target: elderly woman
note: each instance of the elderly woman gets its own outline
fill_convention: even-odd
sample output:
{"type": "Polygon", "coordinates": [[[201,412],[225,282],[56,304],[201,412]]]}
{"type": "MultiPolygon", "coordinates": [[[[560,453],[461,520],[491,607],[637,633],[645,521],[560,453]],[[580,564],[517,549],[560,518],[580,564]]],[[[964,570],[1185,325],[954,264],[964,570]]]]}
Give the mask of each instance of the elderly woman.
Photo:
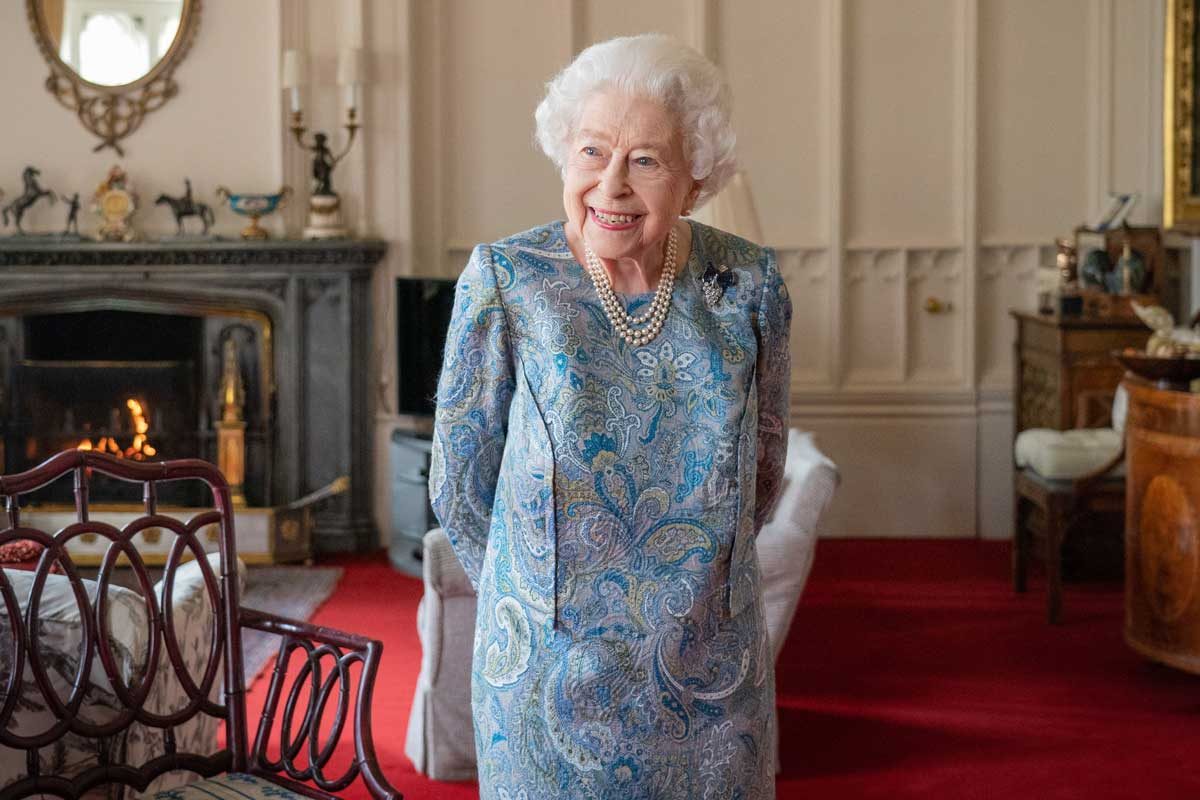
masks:
{"type": "Polygon", "coordinates": [[[545,800],[552,798],[773,798],[774,679],[760,597],[755,535],[777,499],[785,456],[788,406],[790,301],[771,250],[682,218],[720,189],[734,168],[729,89],[711,62],[669,37],[651,35],[611,40],[589,48],[552,81],[536,113],[538,141],[561,171],[566,218],[475,249],[458,285],[438,394],[430,490],[433,507],[479,596],[471,694],[482,799],[545,800]]]}

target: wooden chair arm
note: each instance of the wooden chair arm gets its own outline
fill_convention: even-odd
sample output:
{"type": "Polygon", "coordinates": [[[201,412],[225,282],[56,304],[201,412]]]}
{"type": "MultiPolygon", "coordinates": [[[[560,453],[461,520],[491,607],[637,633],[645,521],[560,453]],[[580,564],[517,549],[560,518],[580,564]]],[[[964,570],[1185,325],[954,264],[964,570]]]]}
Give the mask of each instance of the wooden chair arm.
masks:
{"type": "Polygon", "coordinates": [[[320,790],[319,796],[328,797],[348,787],[360,774],[371,795],[378,800],[402,800],[402,795],[383,777],[374,748],[371,727],[371,705],[375,680],[383,646],[380,641],[244,607],[239,608],[240,626],[281,636],[280,648],[250,758],[250,772],[312,796],[311,784],[320,790]],[[323,770],[333,756],[342,733],[351,696],[354,700],[353,734],[355,758],[344,774],[335,778],[326,777],[323,770]],[[273,761],[266,756],[280,702],[286,696],[279,722],[279,759],[273,761]],[[336,712],[325,741],[321,742],[322,719],[332,699],[336,712]],[[301,667],[289,681],[289,661],[296,650],[302,653],[301,667]],[[356,662],[361,664],[356,697],[351,684],[350,667],[356,662]],[[297,700],[306,684],[311,688],[303,708],[297,700]],[[296,757],[306,754],[306,766],[299,767],[296,757]],[[332,659],[332,669],[322,672],[332,659]]]}

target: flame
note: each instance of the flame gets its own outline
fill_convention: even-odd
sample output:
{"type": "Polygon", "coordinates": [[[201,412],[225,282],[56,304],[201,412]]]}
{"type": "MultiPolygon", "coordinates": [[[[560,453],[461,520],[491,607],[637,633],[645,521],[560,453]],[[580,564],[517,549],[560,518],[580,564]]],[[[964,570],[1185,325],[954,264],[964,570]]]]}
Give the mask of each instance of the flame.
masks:
{"type": "Polygon", "coordinates": [[[126,407],[132,416],[134,429],[136,433],[130,446],[123,449],[113,436],[103,436],[94,443],[88,439],[81,440],[76,447],[77,450],[86,451],[108,452],[119,457],[143,460],[147,457],[154,457],[158,451],[148,443],[149,423],[145,409],[139,401],[130,397],[126,402],[126,407]]]}

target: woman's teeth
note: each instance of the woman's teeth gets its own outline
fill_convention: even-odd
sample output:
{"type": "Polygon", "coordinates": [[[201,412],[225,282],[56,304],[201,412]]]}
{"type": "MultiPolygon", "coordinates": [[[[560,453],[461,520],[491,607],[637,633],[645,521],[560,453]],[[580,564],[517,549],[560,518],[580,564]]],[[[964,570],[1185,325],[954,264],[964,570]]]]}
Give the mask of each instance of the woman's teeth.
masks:
{"type": "Polygon", "coordinates": [[[599,220],[607,224],[617,225],[631,223],[641,215],[614,214],[610,214],[593,209],[596,216],[599,220]]]}

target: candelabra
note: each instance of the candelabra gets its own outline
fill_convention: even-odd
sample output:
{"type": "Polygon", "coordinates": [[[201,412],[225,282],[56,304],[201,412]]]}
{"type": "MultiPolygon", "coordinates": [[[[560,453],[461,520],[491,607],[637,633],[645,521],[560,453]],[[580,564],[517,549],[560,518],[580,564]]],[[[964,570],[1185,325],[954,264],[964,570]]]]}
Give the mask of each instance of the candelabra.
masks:
{"type": "Polygon", "coordinates": [[[348,153],[362,124],[359,110],[363,68],[362,50],[358,48],[346,48],[340,52],[338,67],[338,84],[345,90],[347,139],[344,147],[335,155],[325,132],[315,132],[311,144],[305,141],[306,130],[301,103],[301,88],[304,84],[307,64],[303,53],[291,49],[284,53],[283,70],[283,88],[290,93],[290,129],[300,147],[312,154],[312,187],[309,200],[308,222],[302,236],[307,239],[344,238],[349,234],[342,217],[339,197],[332,187],[332,174],[335,167],[348,153]]]}

